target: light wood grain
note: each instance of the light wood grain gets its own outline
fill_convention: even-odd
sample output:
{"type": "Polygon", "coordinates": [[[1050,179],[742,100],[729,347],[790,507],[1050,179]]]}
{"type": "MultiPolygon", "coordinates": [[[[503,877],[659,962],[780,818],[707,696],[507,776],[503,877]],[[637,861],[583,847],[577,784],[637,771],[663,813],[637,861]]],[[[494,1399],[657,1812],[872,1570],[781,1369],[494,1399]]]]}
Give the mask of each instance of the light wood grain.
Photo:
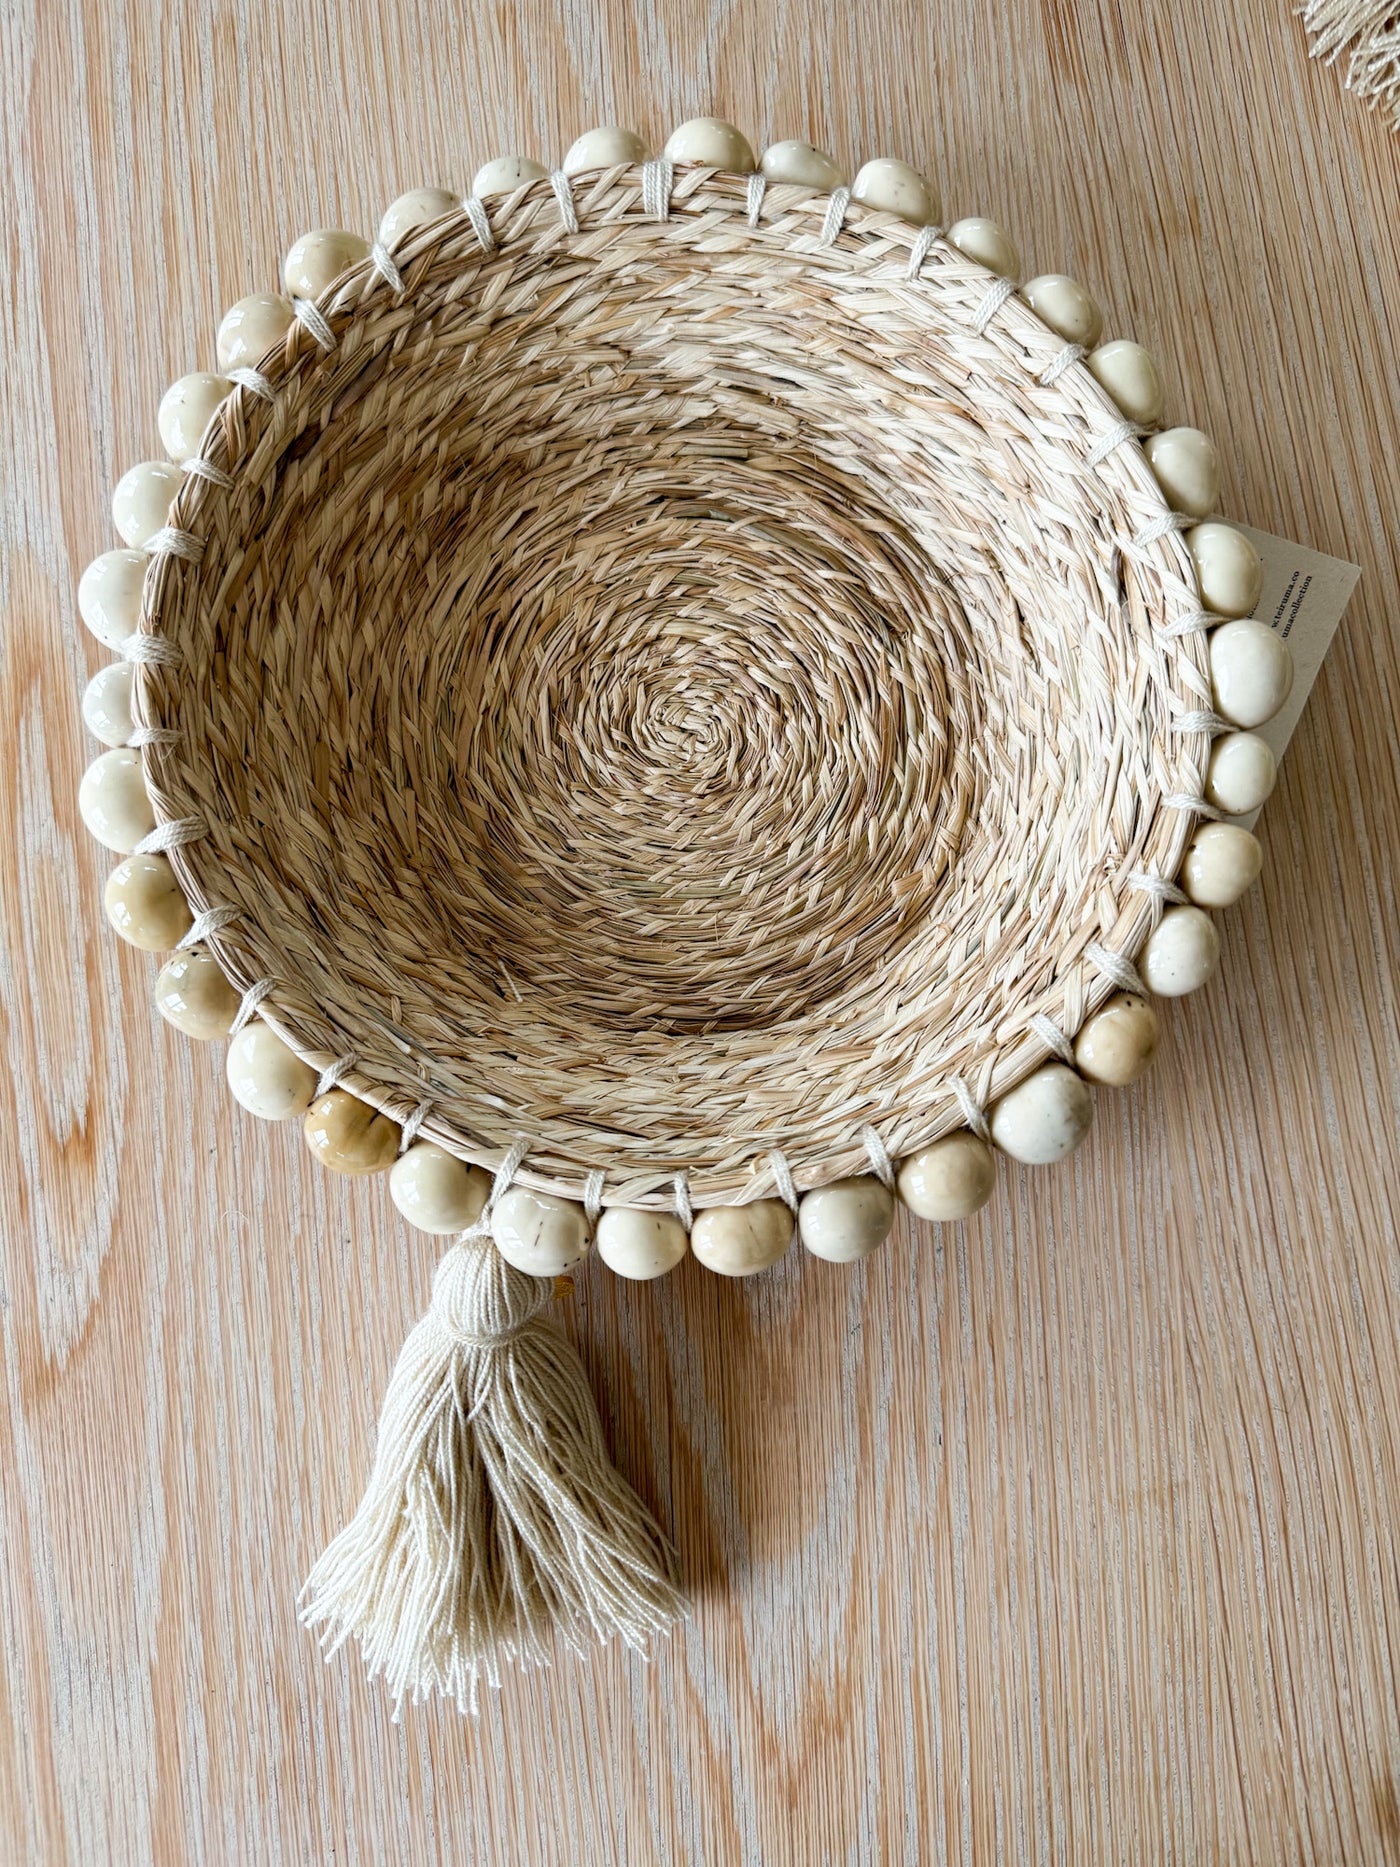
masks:
{"type": "Polygon", "coordinates": [[[0,1858],[7,1862],[1400,1860],[1400,1258],[1397,1254],[1397,554],[1400,148],[1306,53],[1286,0],[894,5],[449,4],[31,5],[0,13],[4,161],[0,730],[11,831],[2,841],[4,1213],[0,1292],[0,1858]],[[897,151],[940,173],[950,213],[989,211],[1018,231],[1034,268],[1065,267],[1104,285],[1111,322],[1167,359],[1175,413],[1220,432],[1231,511],[1364,565],[1363,581],[1263,819],[1264,883],[1227,921],[1218,980],[1171,1013],[1168,1054],[1144,1088],[1101,1103],[1096,1133],[1073,1165],[1022,1180],[966,1230],[907,1233],[855,1273],[795,1258],[765,1284],[735,1288],[692,1265],[655,1290],[589,1274],[571,1317],[624,1466],[673,1526],[698,1597],[694,1623],[645,1667],[613,1652],[512,1683],[477,1726],[425,1707],[398,1724],[347,1661],[325,1669],[293,1618],[297,1583],[358,1492],[385,1373],[428,1288],[433,1248],[398,1224],[383,1190],[320,1177],[295,1134],[260,1128],[231,1106],[215,1054],[185,1045],[148,1011],[149,966],[98,925],[103,858],[78,827],[79,689],[99,656],[74,614],[76,572],[108,539],[102,511],[116,473],[155,448],[154,408],[165,381],[208,360],[219,307],[260,282],[303,226],[366,226],[401,185],[469,176],[498,147],[557,154],[581,126],[616,117],[648,132],[713,107],[764,137],[809,134],[847,161],[897,151]]]}

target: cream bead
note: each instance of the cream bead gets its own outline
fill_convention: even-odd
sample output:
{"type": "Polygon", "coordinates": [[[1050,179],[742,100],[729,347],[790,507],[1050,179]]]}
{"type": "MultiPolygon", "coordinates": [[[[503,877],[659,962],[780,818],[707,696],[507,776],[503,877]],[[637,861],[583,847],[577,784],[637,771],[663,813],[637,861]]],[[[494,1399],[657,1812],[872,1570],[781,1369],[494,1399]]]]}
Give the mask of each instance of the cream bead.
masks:
{"type": "Polygon", "coordinates": [[[240,996],[209,951],[199,948],[173,954],[157,975],[153,1001],[163,1018],[186,1036],[201,1041],[211,1041],[228,1036],[240,1005],[240,996]]]}
{"type": "Polygon", "coordinates": [[[1102,332],[1103,314],[1097,302],[1082,284],[1066,274],[1039,275],[1021,287],[1021,294],[1044,324],[1066,341],[1090,349],[1096,345],[1102,332]]]}
{"type": "Polygon", "coordinates": [[[1194,563],[1203,602],[1207,608],[1223,616],[1237,618],[1248,616],[1258,600],[1262,586],[1262,563],[1254,545],[1233,527],[1211,520],[1192,527],[1184,536],[1194,563]]]}
{"type": "Polygon", "coordinates": [[[535,1277],[561,1276],[586,1255],[589,1248],[589,1226],[583,1207],[573,1201],[517,1186],[509,1188],[496,1203],[491,1216],[491,1234],[501,1255],[516,1268],[535,1277]]]}
{"type": "Polygon", "coordinates": [[[595,128],[583,134],[570,147],[561,163],[562,172],[569,176],[618,166],[639,164],[647,160],[647,149],[641,137],[634,130],[612,125],[595,128]]]}
{"type": "Polygon", "coordinates": [[[368,257],[371,244],[361,235],[341,229],[318,229],[300,236],[288,250],[283,263],[283,283],[286,293],[293,297],[318,298],[344,273],[368,257]]]}
{"type": "Polygon", "coordinates": [[[108,877],[104,892],[104,907],[111,925],[122,938],[144,951],[172,952],[194,923],[167,856],[157,853],[128,856],[108,877]]]}
{"type": "Polygon", "coordinates": [[[229,309],[219,327],[216,343],[217,360],[221,370],[258,365],[268,352],[282,343],[296,318],[290,299],[279,295],[259,293],[241,298],[229,309]]]}
{"type": "Polygon", "coordinates": [[[771,145],[764,151],[759,164],[762,173],[769,183],[800,185],[828,193],[841,186],[844,178],[841,170],[829,154],[809,143],[798,140],[788,140],[771,145]]]}
{"type": "Polygon", "coordinates": [[[1095,348],[1086,359],[1086,367],[1128,420],[1147,427],[1155,426],[1161,419],[1164,406],[1164,390],[1159,370],[1150,352],[1135,342],[1119,339],[1095,348]]]}
{"type": "Polygon", "coordinates": [[[1262,850],[1258,841],[1248,830],[1236,825],[1208,822],[1197,830],[1186,850],[1180,873],[1180,885],[1191,901],[1201,907],[1221,909],[1233,905],[1258,877],[1262,867],[1262,850]]]}
{"type": "Polygon", "coordinates": [[[691,1234],[691,1253],[709,1270],[730,1277],[745,1277],[770,1267],[785,1255],[792,1241],[794,1226],[792,1211],[781,1200],[763,1199],[740,1206],[720,1206],[707,1208],[696,1217],[691,1234]]]}
{"type": "Polygon", "coordinates": [[[605,1209],[598,1221],[596,1238],[599,1255],[616,1274],[635,1281],[652,1280],[672,1270],[685,1255],[688,1248],[687,1233],[681,1220],[675,1214],[622,1207],[605,1209]]]}
{"type": "Polygon", "coordinates": [[[1222,717],[1237,727],[1254,728],[1273,718],[1289,698],[1293,681],[1293,658],[1285,641],[1266,625],[1252,619],[1240,619],[1212,630],[1209,637],[1209,660],[1214,707],[1222,717]]]}
{"type": "Polygon", "coordinates": [[[1160,1030],[1157,1015],[1147,999],[1136,993],[1118,992],[1080,1028],[1074,1047],[1075,1065],[1082,1077],[1099,1086],[1124,1087],[1138,1080],[1150,1066],[1159,1048],[1160,1030]]]}
{"type": "Polygon", "coordinates": [[[143,584],[147,563],[145,556],[137,551],[125,549],[104,552],[87,566],[80,579],[78,589],[78,607],[81,618],[92,634],[107,647],[120,650],[128,637],[139,629],[143,584]]]}
{"type": "Polygon", "coordinates": [[[287,1121],[304,1115],[315,1098],[317,1075],[262,1019],[254,1018],[232,1037],[226,1056],[226,1078],[235,1097],[249,1113],[268,1121],[287,1121]]]}
{"type": "Polygon", "coordinates": [[[433,1142],[419,1141],[410,1146],[392,1166],[389,1177],[389,1192],[397,1209],[408,1222],[424,1232],[441,1235],[461,1232],[474,1225],[484,1211],[492,1180],[481,1168],[467,1164],[433,1142]]]}
{"type": "Polygon", "coordinates": [[[210,421],[232,389],[229,379],[216,373],[199,371],[190,373],[176,380],[166,391],[159,405],[157,423],[163,446],[173,462],[182,463],[198,453],[201,441],[210,421]]]}
{"type": "Polygon", "coordinates": [[[509,194],[535,181],[546,179],[548,171],[538,161],[515,154],[507,154],[488,161],[477,172],[473,180],[472,193],[482,200],[509,194]]]}
{"type": "Polygon", "coordinates": [[[678,165],[706,167],[741,174],[750,174],[756,167],[752,147],[737,127],[723,120],[706,117],[687,121],[676,128],[668,139],[663,152],[666,159],[678,165]]]}
{"type": "Polygon", "coordinates": [[[925,176],[913,166],[894,158],[878,158],[863,164],[851,185],[851,198],[870,209],[893,213],[916,225],[929,225],[939,220],[940,206],[937,191],[925,176]]]}
{"type": "Polygon", "coordinates": [[[1204,795],[1212,805],[1230,815],[1245,815],[1261,807],[1271,794],[1276,780],[1277,762],[1273,750],[1265,740],[1250,732],[1234,731],[1221,736],[1212,745],[1204,795]]]}
{"type": "Polygon", "coordinates": [[[1006,1154],[1027,1165],[1047,1165],[1063,1159],[1081,1143],[1093,1122],[1093,1094],[1079,1076],[1064,1063],[1045,1063],[999,1100],[990,1113],[992,1139],[1006,1154]]]}
{"type": "Polygon", "coordinates": [[[1008,234],[993,220],[982,217],[966,217],[954,223],[947,231],[946,240],[960,253],[994,273],[1012,279],[1020,275],[1022,257],[1008,234]]]}
{"type": "Polygon", "coordinates": [[[885,1242],[891,1229],[894,1213],[894,1195],[878,1178],[868,1175],[839,1180],[803,1195],[799,1205],[798,1228],[803,1244],[815,1256],[834,1263],[854,1262],[869,1255],[885,1242]]]}
{"type": "Polygon", "coordinates": [[[1150,991],[1162,997],[1179,997],[1197,989],[1212,975],[1219,958],[1219,937],[1208,915],[1194,906],[1169,907],[1147,941],[1138,960],[1141,974],[1150,991]]]}
{"type": "Polygon", "coordinates": [[[103,744],[110,747],[126,746],[135,730],[135,722],[132,710],[133,666],[125,661],[105,665],[89,682],[82,699],[82,713],[89,731],[103,744]]]}
{"type": "Polygon", "coordinates": [[[398,1155],[401,1137],[400,1125],[364,1101],[337,1087],[317,1096],[306,1113],[303,1126],[304,1137],[311,1153],[327,1170],[356,1177],[390,1169],[398,1155]]]}
{"type": "Polygon", "coordinates": [[[170,506],[183,485],[184,475],[179,467],[168,461],[147,461],[139,463],[122,476],[113,492],[111,508],[117,531],[128,547],[140,547],[168,524],[170,506]]]}
{"type": "Polygon", "coordinates": [[[436,220],[458,209],[460,204],[457,196],[443,188],[423,187],[408,191],[396,198],[381,218],[378,233],[379,242],[387,249],[392,249],[398,240],[413,229],[436,220]]]}
{"type": "Polygon", "coordinates": [[[147,791],[140,753],[127,746],[103,752],[86,770],[80,784],[78,801],[80,813],[89,832],[106,848],[127,855],[156,827],[155,813],[147,791]]]}
{"type": "Polygon", "coordinates": [[[1203,519],[1217,507],[1220,492],[1218,459],[1213,443],[1203,431],[1190,427],[1175,427],[1147,437],[1143,443],[1144,451],[1163,496],[1172,509],[1192,518],[1203,519]]]}
{"type": "Polygon", "coordinates": [[[996,1176],[995,1155],[983,1140],[967,1131],[957,1131],[904,1160],[899,1169],[897,1184],[900,1199],[918,1217],[940,1223],[966,1219],[986,1205],[994,1189],[996,1176]]]}

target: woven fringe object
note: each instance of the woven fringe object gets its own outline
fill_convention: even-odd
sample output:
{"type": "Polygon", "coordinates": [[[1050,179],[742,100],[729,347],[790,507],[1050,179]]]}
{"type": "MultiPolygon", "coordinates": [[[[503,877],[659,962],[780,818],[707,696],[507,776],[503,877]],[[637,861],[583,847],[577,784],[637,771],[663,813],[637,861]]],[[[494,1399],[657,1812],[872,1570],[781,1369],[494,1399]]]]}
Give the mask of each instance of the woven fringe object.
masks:
{"type": "Polygon", "coordinates": [[[1309,0],[1299,10],[1311,42],[1311,55],[1331,64],[1349,50],[1346,87],[1383,113],[1393,128],[1400,129],[1400,4],[1395,0],[1309,0]]]}
{"type": "Polygon", "coordinates": [[[387,1389],[369,1486],[354,1518],[317,1561],[302,1594],[302,1620],[319,1628],[328,1659],[352,1636],[359,1640],[370,1677],[384,1676],[398,1706],[436,1692],[475,1713],[479,1680],[499,1687],[503,1666],[547,1664],[551,1633],[581,1652],[590,1634],[600,1642],[617,1635],[636,1650],[686,1612],[667,1540],[610,1460],[582,1364],[566,1339],[545,1319],[553,1285],[509,1266],[487,1238],[466,1234],[449,1248],[435,1272],[431,1307],[405,1343],[387,1389]]]}

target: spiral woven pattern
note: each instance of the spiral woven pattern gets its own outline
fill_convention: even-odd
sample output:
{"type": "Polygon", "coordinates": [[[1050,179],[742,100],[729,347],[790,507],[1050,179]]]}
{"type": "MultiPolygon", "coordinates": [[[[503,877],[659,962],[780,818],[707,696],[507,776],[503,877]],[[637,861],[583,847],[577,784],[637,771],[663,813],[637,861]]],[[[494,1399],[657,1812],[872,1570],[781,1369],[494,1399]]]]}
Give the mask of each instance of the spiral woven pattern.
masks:
{"type": "Polygon", "coordinates": [[[174,735],[144,754],[159,817],[199,825],[172,857],[195,910],[231,908],[209,943],[240,990],[271,980],[261,1013],[317,1064],[346,1059],[346,1085],[483,1165],[526,1141],[523,1181],[570,1193],[601,1168],[608,1202],[666,1203],[681,1172],[696,1204],[770,1193],[777,1148],[802,1188],[866,1166],[866,1124],[896,1156],[960,1123],[1046,1055],[1045,1018],[1067,1036],[1113,987],[1091,952],[1135,955],[1160,906],[1130,878],[1175,872],[1206,745],[1185,717],[1209,703],[1189,559],[1139,449],[1063,343],[977,265],[893,217],[777,186],[757,206],[744,180],[699,170],[668,175],[659,217],[656,165],[556,187],[541,182],[481,209],[419,228],[393,255],[401,287],[369,261],[320,301],[333,343],[307,319],[263,365],[272,399],[243,387],[225,403],[172,520],[203,544],[199,563],[159,556],[147,580],[145,628],[169,644],[140,670],[142,717],[174,735]]]}

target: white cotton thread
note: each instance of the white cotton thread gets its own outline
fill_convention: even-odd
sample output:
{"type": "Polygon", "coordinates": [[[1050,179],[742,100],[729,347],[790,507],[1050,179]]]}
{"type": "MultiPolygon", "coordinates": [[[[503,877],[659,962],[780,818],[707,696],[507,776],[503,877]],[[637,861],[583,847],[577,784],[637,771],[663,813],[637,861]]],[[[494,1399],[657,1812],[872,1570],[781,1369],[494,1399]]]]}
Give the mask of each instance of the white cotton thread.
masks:
{"type": "Polygon", "coordinates": [[[984,335],[992,320],[1014,294],[1016,288],[1009,279],[1000,276],[989,287],[974,311],[971,319],[972,327],[979,336],[984,335]]]}
{"type": "Polygon", "coordinates": [[[1135,552],[1142,552],[1166,537],[1182,530],[1185,522],[1181,514],[1164,512],[1149,520],[1131,539],[1129,548],[1135,552]]]}
{"type": "Polygon", "coordinates": [[[1212,821],[1220,819],[1223,814],[1202,797],[1188,793],[1173,793],[1163,798],[1164,807],[1191,813],[1212,821]]]}
{"type": "Polygon", "coordinates": [[[977,1137],[988,1143],[991,1139],[991,1128],[985,1109],[979,1104],[969,1087],[961,1077],[951,1079],[950,1087],[959,1107],[966,1125],[977,1137]]]}
{"type": "Polygon", "coordinates": [[[942,233],[942,229],[929,225],[920,229],[910,250],[907,277],[913,282],[919,278],[923,266],[934,245],[942,233]]]}
{"type": "Polygon", "coordinates": [[[267,377],[257,370],[247,366],[233,368],[225,372],[229,380],[248,391],[256,397],[272,404],[276,398],[275,389],[267,377]]]}
{"type": "Polygon", "coordinates": [[[177,950],[186,950],[201,944],[227,927],[239,917],[239,910],[231,905],[221,905],[204,910],[195,915],[192,925],[178,943],[177,950]]]}
{"type": "Polygon", "coordinates": [[[1127,886],[1136,891],[1146,893],[1156,900],[1173,905],[1185,905],[1188,899],[1183,890],[1175,883],[1163,877],[1144,871],[1134,871],[1127,877],[1127,886]]]}
{"type": "Polygon", "coordinates": [[[401,296],[405,291],[405,284],[401,273],[391,255],[381,242],[376,241],[371,248],[371,259],[381,277],[394,293],[401,296]]]}
{"type": "Polygon", "coordinates": [[[1198,608],[1159,626],[1157,633],[1164,637],[1173,638],[1207,631],[1217,625],[1222,619],[1198,608]]]}
{"type": "Polygon", "coordinates": [[[223,490],[230,490],[234,484],[233,476],[210,461],[199,455],[194,455],[182,463],[182,469],[186,474],[205,481],[223,490]]]}
{"type": "Polygon", "coordinates": [[[193,816],[182,819],[173,819],[159,825],[138,841],[134,853],[143,854],[159,853],[188,846],[207,836],[207,825],[202,817],[193,816]]]}
{"type": "Polygon", "coordinates": [[[669,219],[674,172],[672,163],[664,158],[650,160],[643,164],[641,175],[643,209],[648,218],[659,222],[669,219]]]}
{"type": "Polygon", "coordinates": [[[849,188],[842,186],[832,192],[824,216],[819,242],[824,246],[832,246],[841,233],[851,196],[849,188]]]}
{"type": "Polygon", "coordinates": [[[180,665],[182,657],[177,645],[165,637],[138,631],[124,639],[120,646],[119,652],[122,658],[133,663],[172,668],[180,665]]]}
{"type": "Polygon", "coordinates": [[[336,1087],[358,1067],[358,1059],[354,1053],[347,1053],[336,1058],[322,1070],[318,1078],[316,1094],[319,1096],[324,1095],[336,1087]]]}
{"type": "Polygon", "coordinates": [[[166,748],[178,742],[179,734],[174,729],[142,727],[133,731],[127,743],[133,748],[166,748]]]}
{"type": "Polygon", "coordinates": [[[1098,942],[1092,942],[1085,948],[1085,956],[1094,967],[1122,991],[1138,995],[1145,995],[1145,987],[1135,967],[1123,955],[1112,952],[1098,942]]]}
{"type": "Polygon", "coordinates": [[[550,175],[549,179],[559,210],[560,216],[565,232],[571,235],[579,234],[579,225],[571,179],[563,170],[555,170],[550,175]]]}
{"type": "Polygon", "coordinates": [[[749,227],[756,229],[759,224],[760,216],[768,182],[762,172],[756,170],[749,176],[746,187],[746,216],[749,227]]]}
{"type": "Polygon", "coordinates": [[[593,1169],[585,1179],[583,1203],[588,1224],[590,1231],[595,1231],[602,1211],[606,1173],[601,1169],[593,1169]]]}
{"type": "Polygon", "coordinates": [[[778,1149],[771,1149],[769,1154],[775,1185],[780,1198],[795,1214],[798,1208],[798,1197],[790,1166],[783,1152],[778,1149]]]}
{"type": "Polygon", "coordinates": [[[1169,724],[1169,730],[1173,733],[1187,736],[1200,734],[1217,736],[1231,729],[1228,723],[1213,711],[1195,710],[1177,715],[1169,724]]]}
{"type": "Polygon", "coordinates": [[[684,1171],[673,1177],[673,1188],[674,1210],[688,1234],[694,1224],[694,1215],[690,1194],[688,1176],[684,1171]]]}
{"type": "Polygon", "coordinates": [[[335,347],[336,339],[331,326],[325,315],[313,301],[303,298],[294,298],[292,302],[296,319],[308,332],[321,350],[328,352],[335,347]]]}
{"type": "Polygon", "coordinates": [[[484,252],[492,252],[496,243],[485,206],[479,198],[474,195],[469,195],[463,200],[462,205],[480,249],[484,252]]]}
{"type": "Polygon", "coordinates": [[[892,1159],[882,1139],[873,1126],[866,1124],[859,1131],[859,1138],[864,1146],[874,1174],[888,1188],[894,1188],[896,1175],[892,1159]]]}
{"type": "Polygon", "coordinates": [[[275,989],[276,981],[269,977],[257,981],[244,992],[231,1026],[230,1034],[236,1034],[244,1028],[275,989]]]}
{"type": "Polygon", "coordinates": [[[1092,468],[1100,466],[1120,447],[1145,435],[1149,430],[1139,424],[1124,420],[1116,423],[1101,437],[1086,457],[1086,464],[1092,468]]]}
{"type": "Polygon", "coordinates": [[[1072,1043],[1054,1022],[1043,1014],[1035,1014],[1028,1020],[1030,1029],[1037,1035],[1050,1051],[1064,1062],[1072,1065],[1074,1061],[1074,1049],[1072,1043]]]}
{"type": "Polygon", "coordinates": [[[145,541],[143,548],[148,556],[170,556],[192,563],[197,563],[203,558],[204,542],[202,538],[176,527],[168,526],[160,529],[145,541]]]}
{"type": "Polygon", "coordinates": [[[407,1114],[401,1124],[400,1143],[400,1153],[406,1152],[416,1141],[425,1123],[430,1117],[433,1106],[431,1100],[424,1100],[417,1103],[407,1114]]]}
{"type": "Polygon", "coordinates": [[[1064,373],[1087,354],[1085,347],[1075,343],[1066,343],[1040,374],[1037,379],[1039,385],[1047,387],[1052,386],[1064,373]]]}

